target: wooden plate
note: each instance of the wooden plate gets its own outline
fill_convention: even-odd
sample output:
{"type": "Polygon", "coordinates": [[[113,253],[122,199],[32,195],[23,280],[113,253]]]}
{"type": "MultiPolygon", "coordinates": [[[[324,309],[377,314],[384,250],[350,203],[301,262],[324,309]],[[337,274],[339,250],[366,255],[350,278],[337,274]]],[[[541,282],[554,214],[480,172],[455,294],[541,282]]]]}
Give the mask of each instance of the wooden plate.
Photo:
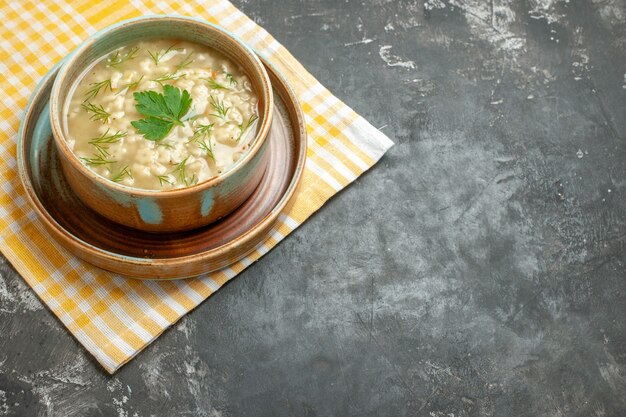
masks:
{"type": "Polygon", "coordinates": [[[242,258],[267,238],[267,234],[294,193],[302,175],[306,154],[306,131],[304,119],[296,97],[286,81],[271,65],[264,61],[271,80],[275,99],[275,111],[268,144],[269,161],[266,172],[258,188],[244,204],[227,217],[206,227],[182,233],[153,234],[125,227],[106,219],[84,205],[70,189],[62,173],[50,128],[48,105],[51,88],[57,73],[57,65],[48,73],[36,88],[25,111],[18,139],[18,170],[29,200],[51,234],[59,243],[80,258],[101,268],[123,275],[146,279],[168,279],[192,277],[222,268],[242,258]]]}

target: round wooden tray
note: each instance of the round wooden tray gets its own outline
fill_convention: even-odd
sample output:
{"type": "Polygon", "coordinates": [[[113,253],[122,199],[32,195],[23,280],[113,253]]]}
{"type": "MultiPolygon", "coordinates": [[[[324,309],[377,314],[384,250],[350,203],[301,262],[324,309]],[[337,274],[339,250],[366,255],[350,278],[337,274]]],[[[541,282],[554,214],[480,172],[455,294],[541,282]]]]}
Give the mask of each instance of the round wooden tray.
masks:
{"type": "Polygon", "coordinates": [[[50,128],[48,106],[50,91],[59,67],[53,67],[36,88],[25,111],[18,139],[17,157],[19,174],[30,202],[52,236],[63,246],[80,258],[101,268],[127,276],[146,279],[170,279],[191,277],[222,268],[241,259],[267,238],[267,234],[294,193],[303,172],[306,155],[306,129],[303,115],[295,95],[285,79],[269,64],[264,60],[274,91],[276,106],[268,146],[269,160],[266,172],[258,188],[244,204],[224,219],[203,228],[181,233],[154,234],[125,227],[106,219],[84,205],[70,189],[60,167],[50,128]]]}

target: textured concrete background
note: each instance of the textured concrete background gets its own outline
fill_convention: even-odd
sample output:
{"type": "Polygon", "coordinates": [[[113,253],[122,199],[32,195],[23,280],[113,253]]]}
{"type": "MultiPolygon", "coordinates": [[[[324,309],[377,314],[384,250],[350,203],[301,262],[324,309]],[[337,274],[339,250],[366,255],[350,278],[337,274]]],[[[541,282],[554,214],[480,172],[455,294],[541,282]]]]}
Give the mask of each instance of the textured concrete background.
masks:
{"type": "Polygon", "coordinates": [[[492,416],[626,416],[626,5],[623,0],[536,0],[398,1],[272,0],[235,3],[278,38],[321,82],[398,143],[372,171],[364,175],[276,248],[180,322],[113,377],[107,376],[31,293],[7,262],[0,260],[0,416],[388,416],[411,415],[435,417],[492,416]]]}

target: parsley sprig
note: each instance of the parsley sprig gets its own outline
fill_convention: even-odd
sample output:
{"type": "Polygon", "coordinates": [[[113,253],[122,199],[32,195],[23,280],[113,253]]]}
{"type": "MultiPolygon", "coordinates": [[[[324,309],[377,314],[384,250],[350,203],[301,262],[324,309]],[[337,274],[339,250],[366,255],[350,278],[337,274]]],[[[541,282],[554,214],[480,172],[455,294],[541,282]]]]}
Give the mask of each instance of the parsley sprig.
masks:
{"type": "Polygon", "coordinates": [[[183,125],[182,119],[190,109],[192,103],[192,99],[187,90],[181,90],[170,85],[164,85],[163,90],[163,94],[151,90],[140,92],[135,92],[134,97],[136,101],[136,108],[139,113],[147,118],[131,122],[132,126],[136,128],[147,140],[155,141],[159,141],[166,137],[167,135],[175,125],[179,126],[183,125]]]}

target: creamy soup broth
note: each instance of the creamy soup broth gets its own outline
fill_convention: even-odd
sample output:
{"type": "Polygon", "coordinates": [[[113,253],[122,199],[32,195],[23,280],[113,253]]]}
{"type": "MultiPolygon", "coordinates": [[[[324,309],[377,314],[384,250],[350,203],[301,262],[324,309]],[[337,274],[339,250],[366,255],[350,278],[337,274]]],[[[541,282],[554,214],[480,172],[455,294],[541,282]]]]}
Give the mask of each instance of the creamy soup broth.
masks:
{"type": "Polygon", "coordinates": [[[141,189],[162,190],[191,186],[223,173],[241,157],[252,139],[257,117],[257,98],[246,75],[239,66],[214,49],[189,42],[170,40],[157,40],[130,44],[105,56],[87,70],[77,84],[68,103],[66,133],[69,146],[88,168],[109,180],[141,189]]]}

